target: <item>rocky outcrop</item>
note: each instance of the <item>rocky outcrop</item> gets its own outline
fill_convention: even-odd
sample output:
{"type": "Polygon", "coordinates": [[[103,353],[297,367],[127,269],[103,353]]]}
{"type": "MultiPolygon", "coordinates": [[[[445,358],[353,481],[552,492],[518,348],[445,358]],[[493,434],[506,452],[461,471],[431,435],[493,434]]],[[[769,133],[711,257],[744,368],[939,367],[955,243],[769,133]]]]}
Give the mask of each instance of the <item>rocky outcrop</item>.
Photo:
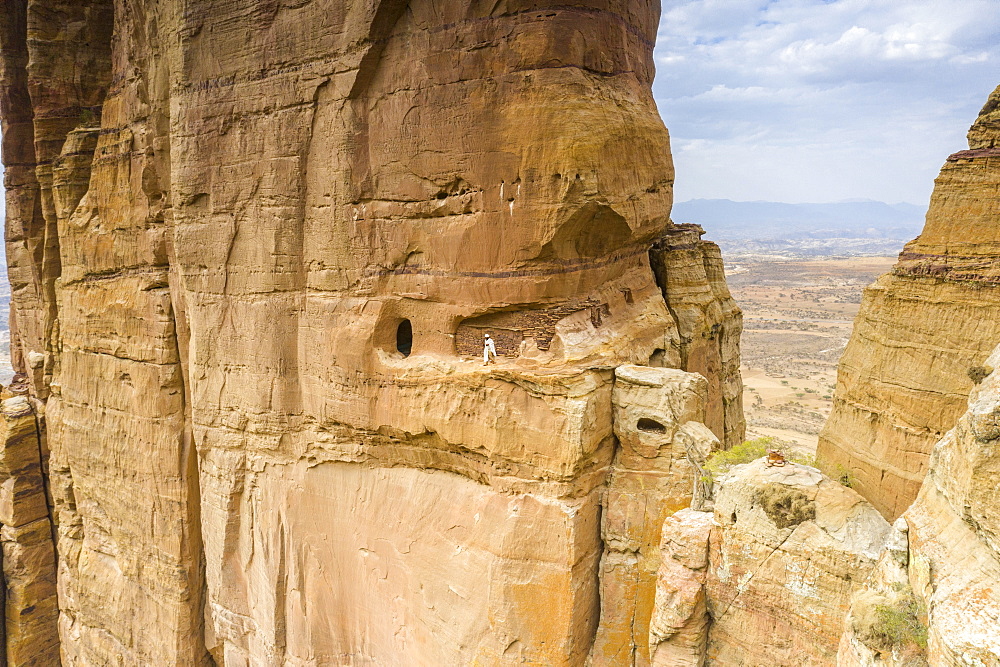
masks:
{"type": "Polygon", "coordinates": [[[828,665],[834,662],[851,593],[874,567],[889,527],[876,510],[856,493],[809,467],[792,464],[769,468],[762,459],[738,469],[722,485],[715,504],[715,520],[721,525],[712,533],[706,586],[709,612],[713,620],[709,637],[708,656],[714,664],[828,665]]]}
{"type": "Polygon", "coordinates": [[[915,595],[907,573],[909,557],[906,520],[900,517],[894,524],[877,565],[861,587],[854,591],[837,654],[837,667],[920,667],[926,665],[926,606],[915,595]]]}
{"type": "Polygon", "coordinates": [[[604,550],[600,566],[601,615],[590,663],[596,665],[649,664],[649,632],[661,555],[660,544],[666,518],[693,504],[700,509],[704,501],[702,466],[710,453],[720,445],[705,423],[708,383],[702,376],[675,370],[629,366],[618,366],[613,396],[615,434],[619,443],[608,484],[601,521],[604,550]]]}
{"type": "Polygon", "coordinates": [[[28,398],[22,395],[12,396],[6,391],[6,396],[0,405],[0,544],[2,548],[2,569],[5,594],[3,607],[6,646],[5,665],[35,665],[39,667],[59,664],[58,606],[56,592],[56,567],[51,518],[43,469],[44,434],[39,429],[39,417],[28,398]]]}
{"type": "Polygon", "coordinates": [[[1000,203],[1000,155],[995,148],[1000,136],[996,118],[1000,87],[992,95],[969,133],[969,150],[950,155],[936,181],[923,233],[904,248],[894,269],[866,290],[850,341],[841,360],[833,409],[819,440],[818,457],[824,470],[835,477],[849,472],[855,488],[889,518],[897,517],[915,498],[927,471],[931,447],[960,417],[979,368],[1000,335],[1000,203]]]}
{"type": "MultiPolygon", "coordinates": [[[[1000,513],[997,506],[996,488],[1000,473],[1000,372],[1000,347],[983,364],[991,374],[971,392],[967,412],[933,448],[928,472],[917,498],[897,522],[900,546],[890,547],[872,579],[866,585],[867,594],[904,593],[914,596],[909,631],[892,644],[876,634],[882,645],[856,632],[845,638],[840,654],[842,665],[906,664],[899,659],[918,647],[930,665],[1000,665],[1000,635],[997,631],[997,620],[1000,616],[1000,594],[996,590],[1000,575],[1000,513]]],[[[862,602],[863,598],[852,605],[852,615],[862,602]]]]}
{"type": "Polygon", "coordinates": [[[715,521],[712,512],[683,509],[667,518],[661,532],[661,563],[658,571],[654,607],[649,629],[649,650],[652,664],[656,667],[701,667],[706,661],[709,623],[705,586],[708,562],[710,532],[715,521]]]}
{"type": "Polygon", "coordinates": [[[812,468],[792,463],[771,467],[761,459],[735,468],[718,481],[713,513],[684,510],[669,518],[663,528],[662,554],[649,639],[654,665],[834,665],[850,600],[873,570],[890,533],[890,526],[864,498],[812,468]]]}
{"type": "MultiPolygon", "coordinates": [[[[702,240],[703,228],[692,224],[680,224],[668,229],[650,250],[650,261],[659,286],[675,324],[678,338],[671,342],[680,358],[680,368],[703,375],[709,382],[708,413],[706,422],[727,449],[742,442],[744,434],[742,403],[743,387],[739,372],[740,360],[739,347],[742,330],[742,315],[725,282],[721,252],[716,244],[702,240]]],[[[651,365],[662,363],[668,358],[665,350],[656,350],[650,361],[651,365]]]]}
{"type": "MultiPolygon", "coordinates": [[[[12,362],[15,371],[31,375],[37,396],[46,398],[55,359],[50,350],[57,344],[58,318],[55,284],[61,273],[54,175],[65,147],[67,134],[78,126],[99,126],[101,107],[111,81],[112,1],[106,0],[80,2],[52,0],[45,2],[7,2],[0,20],[0,47],[3,51],[3,62],[0,66],[0,120],[2,127],[7,212],[5,232],[8,272],[12,290],[10,321],[12,362]]],[[[89,169],[89,155],[84,152],[82,163],[89,169]]]]}
{"type": "Polygon", "coordinates": [[[717,437],[732,444],[742,439],[738,362],[739,313],[725,289],[718,252],[694,230],[669,223],[673,176],[668,139],[650,93],[658,7],[649,3],[371,2],[133,2],[14,0],[1,15],[4,155],[8,181],[8,252],[14,284],[14,362],[44,406],[58,547],[59,626],[64,664],[235,665],[299,664],[582,664],[589,655],[645,665],[662,518],[694,498],[697,460],[717,437]],[[496,337],[500,363],[482,365],[482,334],[496,337]],[[640,406],[664,431],[630,423],[640,406]],[[639,503],[657,509],[639,520],[639,503]]]}

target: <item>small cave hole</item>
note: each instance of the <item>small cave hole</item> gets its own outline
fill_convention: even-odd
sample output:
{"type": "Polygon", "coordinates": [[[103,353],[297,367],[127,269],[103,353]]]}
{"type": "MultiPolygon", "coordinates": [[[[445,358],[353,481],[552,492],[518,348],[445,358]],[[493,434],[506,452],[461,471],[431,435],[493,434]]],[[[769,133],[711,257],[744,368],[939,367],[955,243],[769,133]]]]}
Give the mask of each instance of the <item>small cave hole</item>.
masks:
{"type": "Polygon", "coordinates": [[[666,349],[658,348],[650,355],[648,365],[652,367],[665,367],[665,361],[666,349]]]}
{"type": "Polygon", "coordinates": [[[408,320],[403,320],[398,324],[396,335],[396,349],[405,357],[410,356],[412,349],[412,339],[413,335],[411,322],[408,320]]]}
{"type": "Polygon", "coordinates": [[[736,524],[737,522],[737,514],[736,512],[732,512],[731,517],[731,524],[736,524]]]}
{"type": "Polygon", "coordinates": [[[637,429],[641,431],[655,433],[666,433],[666,427],[658,421],[647,418],[639,418],[637,425],[637,429]]]}

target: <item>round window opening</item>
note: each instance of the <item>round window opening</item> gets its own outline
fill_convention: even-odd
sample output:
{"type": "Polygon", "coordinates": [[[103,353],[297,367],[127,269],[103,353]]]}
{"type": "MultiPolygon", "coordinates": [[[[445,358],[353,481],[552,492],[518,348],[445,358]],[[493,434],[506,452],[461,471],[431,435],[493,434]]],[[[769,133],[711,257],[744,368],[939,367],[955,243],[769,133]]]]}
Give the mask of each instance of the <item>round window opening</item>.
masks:
{"type": "Polygon", "coordinates": [[[638,420],[637,426],[638,430],[653,433],[666,433],[666,427],[659,422],[648,418],[642,418],[638,420]]]}
{"type": "Polygon", "coordinates": [[[411,322],[408,320],[403,320],[398,324],[396,335],[396,349],[405,357],[410,356],[412,349],[412,339],[413,335],[411,322]]]}

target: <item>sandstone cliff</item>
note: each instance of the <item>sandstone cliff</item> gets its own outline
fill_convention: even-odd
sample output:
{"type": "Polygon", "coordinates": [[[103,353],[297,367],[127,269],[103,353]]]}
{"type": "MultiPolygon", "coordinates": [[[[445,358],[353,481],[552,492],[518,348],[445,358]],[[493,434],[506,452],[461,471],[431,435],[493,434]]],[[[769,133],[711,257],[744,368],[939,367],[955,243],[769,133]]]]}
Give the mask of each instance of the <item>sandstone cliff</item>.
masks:
{"type": "MultiPolygon", "coordinates": [[[[698,461],[710,448],[742,439],[738,347],[740,314],[725,288],[717,247],[669,221],[673,177],[668,138],[650,94],[657,2],[297,1],[7,0],[0,16],[0,100],[8,197],[7,249],[13,290],[12,343],[15,368],[28,378],[40,442],[35,469],[48,465],[51,500],[44,519],[57,526],[59,637],[65,665],[488,664],[646,664],[662,518],[695,498],[698,461]],[[496,338],[501,363],[486,368],[478,358],[486,331],[496,338]]],[[[37,558],[26,583],[52,611],[51,571],[37,558]]],[[[0,539],[45,546],[44,532],[31,532],[1,516],[0,539]]],[[[8,598],[7,632],[20,603],[8,598]]]]}
{"type": "Polygon", "coordinates": [[[923,233],[904,248],[894,269],[866,290],[851,339],[840,362],[833,410],[819,438],[818,457],[825,471],[836,477],[849,472],[856,488],[887,517],[897,517],[915,498],[927,469],[931,447],[960,417],[973,382],[968,373],[982,364],[1000,334],[1000,179],[1000,126],[997,122],[1000,87],[991,96],[969,133],[969,150],[950,155],[936,181],[923,233]]]}
{"type": "Polygon", "coordinates": [[[670,667],[713,665],[835,665],[850,600],[875,567],[891,527],[863,497],[809,467],[795,464],[769,468],[763,459],[737,467],[719,481],[713,512],[681,511],[668,518],[662,531],[661,559],[649,636],[652,664],[670,667]]]}
{"type": "MultiPolygon", "coordinates": [[[[915,627],[926,650],[926,660],[932,665],[1000,665],[1000,593],[996,592],[1000,574],[1000,518],[996,490],[1000,474],[1000,372],[1000,347],[984,363],[991,375],[971,392],[967,411],[958,422],[933,448],[929,469],[917,498],[897,523],[902,536],[897,547],[891,546],[866,588],[865,594],[884,597],[902,591],[914,597],[915,627]]],[[[908,665],[905,642],[887,646],[886,638],[856,622],[849,625],[840,649],[839,664],[872,666],[890,664],[908,665]]],[[[867,604],[866,595],[861,595],[852,603],[852,616],[867,604]]]]}
{"type": "Polygon", "coordinates": [[[667,517],[662,528],[655,596],[649,627],[650,664],[674,667],[716,665],[837,665],[841,667],[977,667],[1000,664],[1000,592],[1000,512],[996,492],[1000,474],[1000,346],[984,362],[985,379],[972,390],[966,414],[933,446],[929,467],[916,500],[892,526],[860,495],[810,467],[792,464],[769,468],[764,459],[736,467],[716,481],[711,512],[685,508],[667,517]]]}

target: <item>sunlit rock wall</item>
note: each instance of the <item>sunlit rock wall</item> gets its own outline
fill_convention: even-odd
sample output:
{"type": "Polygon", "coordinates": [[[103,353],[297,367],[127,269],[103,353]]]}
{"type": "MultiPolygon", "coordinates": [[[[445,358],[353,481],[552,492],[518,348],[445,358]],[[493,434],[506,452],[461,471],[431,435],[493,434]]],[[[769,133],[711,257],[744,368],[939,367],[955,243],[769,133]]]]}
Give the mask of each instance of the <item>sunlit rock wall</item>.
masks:
{"type": "Polygon", "coordinates": [[[672,511],[694,499],[698,459],[719,439],[731,444],[743,438],[738,371],[739,312],[725,288],[717,247],[669,221],[673,177],[668,138],[650,94],[658,4],[651,2],[288,2],[11,0],[3,14],[3,112],[16,369],[26,375],[49,437],[52,514],[58,545],[59,630],[64,664],[222,665],[323,664],[582,664],[596,645],[619,664],[647,664],[647,640],[641,632],[600,635],[597,624],[614,608],[616,628],[648,626],[662,513],[620,533],[644,553],[638,589],[614,585],[608,508],[630,517],[647,500],[672,511]],[[618,446],[627,431],[615,367],[651,366],[641,402],[666,432],[637,459],[618,446]],[[611,493],[648,469],[664,472],[657,488],[611,493]],[[496,337],[500,360],[486,367],[479,356],[484,332],[496,337]]]}
{"type": "MultiPolygon", "coordinates": [[[[1000,347],[983,363],[990,375],[971,392],[965,414],[933,447],[927,474],[917,498],[897,522],[899,544],[890,546],[871,579],[866,584],[866,594],[884,602],[903,592],[914,599],[915,632],[908,632],[889,650],[856,622],[848,628],[840,649],[839,664],[871,666],[915,664],[905,659],[916,654],[933,666],[1000,665],[1000,633],[996,622],[1000,615],[1000,594],[996,591],[1000,575],[1000,518],[996,490],[1000,475],[1000,372],[1000,347]]],[[[852,615],[865,606],[865,596],[852,603],[852,615]]]]}
{"type": "Polygon", "coordinates": [[[806,665],[818,667],[835,664],[850,601],[873,570],[886,543],[891,527],[872,506],[856,493],[810,467],[791,463],[772,467],[762,459],[736,467],[717,480],[712,511],[681,510],[667,519],[661,532],[660,561],[648,642],[653,665],[668,667],[715,665],[806,665]]]}
{"type": "Polygon", "coordinates": [[[915,498],[927,469],[931,447],[960,417],[973,384],[968,371],[982,364],[1000,333],[1000,144],[999,89],[994,91],[969,133],[969,150],[950,155],[936,180],[923,233],[904,248],[894,269],[866,289],[850,342],[840,362],[833,410],[819,438],[818,455],[823,469],[836,478],[849,472],[855,488],[889,518],[897,517],[915,498]]]}

